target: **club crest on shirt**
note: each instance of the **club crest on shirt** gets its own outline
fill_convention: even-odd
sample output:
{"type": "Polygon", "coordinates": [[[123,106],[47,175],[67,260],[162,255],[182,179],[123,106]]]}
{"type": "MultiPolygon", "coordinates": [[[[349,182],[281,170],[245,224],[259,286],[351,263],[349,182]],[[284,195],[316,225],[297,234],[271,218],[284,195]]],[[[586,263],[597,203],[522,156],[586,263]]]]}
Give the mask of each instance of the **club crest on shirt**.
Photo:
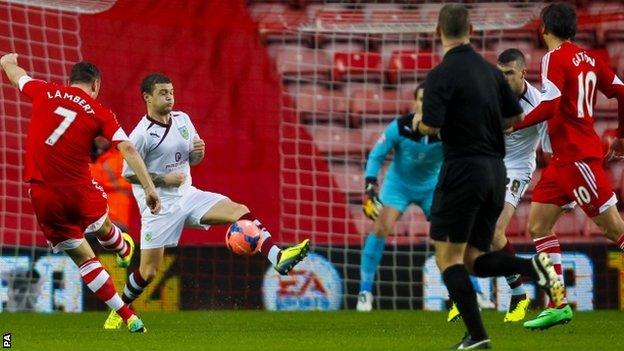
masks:
{"type": "Polygon", "coordinates": [[[178,128],[178,132],[179,131],[181,136],[185,139],[188,139],[189,137],[189,132],[186,126],[181,126],[183,127],[178,128]]]}

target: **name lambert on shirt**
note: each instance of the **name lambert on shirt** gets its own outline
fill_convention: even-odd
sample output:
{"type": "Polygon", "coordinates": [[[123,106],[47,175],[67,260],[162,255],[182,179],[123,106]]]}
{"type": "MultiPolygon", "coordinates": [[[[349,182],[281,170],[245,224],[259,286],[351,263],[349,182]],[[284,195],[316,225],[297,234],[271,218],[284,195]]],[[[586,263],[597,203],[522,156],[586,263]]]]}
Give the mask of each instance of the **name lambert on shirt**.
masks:
{"type": "Polygon", "coordinates": [[[59,89],[54,94],[48,91],[47,94],[49,99],[53,99],[60,98],[73,102],[77,104],[88,114],[95,114],[95,113],[91,106],[84,99],[79,96],[66,93],[62,93],[59,89]]]}

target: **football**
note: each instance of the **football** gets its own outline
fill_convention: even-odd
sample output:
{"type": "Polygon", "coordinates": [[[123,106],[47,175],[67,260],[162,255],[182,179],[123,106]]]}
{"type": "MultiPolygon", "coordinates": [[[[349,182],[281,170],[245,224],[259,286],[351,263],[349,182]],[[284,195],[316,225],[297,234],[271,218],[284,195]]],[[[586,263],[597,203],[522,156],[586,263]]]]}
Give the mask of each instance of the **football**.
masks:
{"type": "Polygon", "coordinates": [[[256,226],[252,221],[246,220],[239,220],[229,227],[225,238],[226,244],[230,251],[241,256],[252,256],[259,252],[261,245],[261,229],[256,226]]]}

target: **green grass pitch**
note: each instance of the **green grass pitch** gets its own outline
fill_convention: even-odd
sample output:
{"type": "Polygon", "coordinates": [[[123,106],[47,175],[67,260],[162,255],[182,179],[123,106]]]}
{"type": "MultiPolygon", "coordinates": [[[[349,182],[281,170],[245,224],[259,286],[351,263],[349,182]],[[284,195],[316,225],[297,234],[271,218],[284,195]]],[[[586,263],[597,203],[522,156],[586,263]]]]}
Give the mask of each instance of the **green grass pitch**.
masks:
{"type": "MultiPolygon", "coordinates": [[[[12,332],[12,350],[86,350],[90,351],[157,350],[286,350],[290,351],[313,350],[446,350],[463,336],[463,323],[445,323],[445,313],[417,311],[377,311],[366,314],[351,311],[331,312],[316,312],[208,311],[186,312],[154,312],[141,314],[148,329],[147,334],[130,334],[127,330],[107,331],[101,327],[107,314],[100,312],[65,314],[0,313],[0,332],[12,332]]],[[[624,324],[624,313],[620,311],[600,311],[596,312],[577,312],[572,323],[565,326],[558,326],[546,331],[527,331],[519,324],[503,324],[503,313],[485,312],[484,319],[493,342],[494,350],[624,350],[623,330],[624,324]]]]}

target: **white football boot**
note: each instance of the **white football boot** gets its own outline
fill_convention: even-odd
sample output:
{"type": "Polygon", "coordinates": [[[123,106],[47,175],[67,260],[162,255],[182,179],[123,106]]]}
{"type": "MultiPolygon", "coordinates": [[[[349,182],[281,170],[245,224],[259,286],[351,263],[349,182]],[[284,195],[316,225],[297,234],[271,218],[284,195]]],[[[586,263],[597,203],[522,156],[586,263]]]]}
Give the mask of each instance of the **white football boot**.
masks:
{"type": "Polygon", "coordinates": [[[359,293],[358,297],[358,301],[356,309],[361,312],[370,312],[372,309],[373,296],[371,292],[363,291],[359,293]]]}

